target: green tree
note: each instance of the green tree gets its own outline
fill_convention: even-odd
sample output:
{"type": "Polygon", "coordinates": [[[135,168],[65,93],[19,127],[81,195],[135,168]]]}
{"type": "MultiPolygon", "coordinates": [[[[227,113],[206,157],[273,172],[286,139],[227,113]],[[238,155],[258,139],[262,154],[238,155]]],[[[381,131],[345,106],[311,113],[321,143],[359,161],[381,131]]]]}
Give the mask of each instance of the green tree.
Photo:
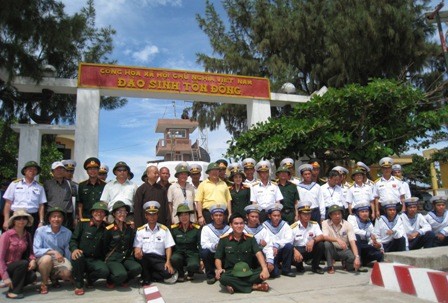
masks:
{"type": "MultiPolygon", "coordinates": [[[[298,89],[299,93],[308,95],[324,86],[331,87],[342,87],[347,84],[356,83],[366,85],[371,78],[402,78],[407,75],[413,78],[428,65],[428,59],[440,52],[438,47],[429,41],[435,31],[424,21],[424,12],[428,10],[428,0],[419,1],[413,0],[400,1],[378,0],[354,1],[336,0],[222,0],[229,21],[225,23],[211,2],[207,0],[205,16],[197,15],[199,26],[208,35],[213,51],[213,56],[198,52],[197,59],[207,71],[243,75],[260,76],[269,78],[273,91],[277,91],[284,82],[292,82],[298,89]]],[[[192,116],[198,120],[201,127],[209,126],[214,130],[223,120],[228,131],[237,136],[247,128],[246,110],[243,106],[196,103],[192,106],[192,116]]],[[[273,117],[284,116],[289,109],[273,108],[273,117]]],[[[419,78],[421,85],[426,84],[427,79],[419,78]]]]}
{"type": "Polygon", "coordinates": [[[268,122],[260,123],[232,141],[228,151],[228,156],[239,159],[249,156],[258,159],[262,158],[279,160],[287,156],[300,157],[314,157],[327,161],[361,160],[368,164],[374,163],[380,158],[386,155],[403,153],[407,148],[408,142],[412,140],[419,141],[421,145],[431,144],[428,133],[435,137],[447,136],[446,130],[441,126],[448,121],[448,110],[446,106],[434,111],[424,93],[408,84],[395,81],[377,79],[364,86],[357,84],[351,84],[339,89],[332,88],[322,96],[314,96],[310,102],[296,105],[292,110],[290,116],[271,118],[268,122]]]}

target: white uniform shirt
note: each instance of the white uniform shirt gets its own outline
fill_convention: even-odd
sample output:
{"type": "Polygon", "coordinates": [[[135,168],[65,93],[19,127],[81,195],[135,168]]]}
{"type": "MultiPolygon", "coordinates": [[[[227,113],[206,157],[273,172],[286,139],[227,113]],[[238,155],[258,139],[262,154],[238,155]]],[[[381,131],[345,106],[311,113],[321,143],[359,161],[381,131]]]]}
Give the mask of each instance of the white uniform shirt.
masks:
{"type": "Polygon", "coordinates": [[[446,236],[448,236],[448,210],[445,210],[443,216],[439,217],[432,211],[428,213],[425,217],[425,218],[430,225],[432,229],[435,234],[440,233],[446,236]]]}
{"type": "Polygon", "coordinates": [[[409,218],[406,213],[402,213],[401,216],[402,221],[405,234],[410,234],[415,232],[419,232],[421,234],[419,235],[424,235],[426,232],[431,231],[431,226],[427,221],[422,214],[417,213],[413,219],[409,218]]]}
{"type": "Polygon", "coordinates": [[[402,180],[401,183],[405,197],[405,199],[408,199],[412,197],[411,194],[410,188],[408,183],[402,180]]]}
{"type": "Polygon", "coordinates": [[[375,198],[379,198],[379,203],[381,204],[387,201],[393,200],[400,204],[400,200],[401,201],[400,197],[405,194],[402,187],[401,180],[396,179],[394,176],[391,176],[389,180],[387,180],[382,177],[376,181],[373,190],[373,196],[371,200],[375,198]]]}
{"type": "Polygon", "coordinates": [[[11,200],[11,211],[15,211],[18,209],[26,209],[29,214],[38,212],[39,206],[47,202],[45,191],[42,185],[40,185],[35,179],[29,186],[24,179],[20,179],[13,182],[9,185],[6,191],[2,197],[6,200],[11,200]]]}
{"type": "Polygon", "coordinates": [[[246,180],[242,183],[248,186],[249,187],[250,187],[254,184],[260,181],[258,180],[260,179],[258,179],[254,177],[254,179],[252,180],[244,179],[246,180]]]}
{"type": "MultiPolygon", "coordinates": [[[[347,204],[344,198],[342,189],[338,184],[334,187],[330,187],[327,182],[325,184],[321,186],[320,190],[319,199],[319,203],[324,205],[325,207],[329,207],[332,205],[337,205],[341,207],[347,208],[347,204]]],[[[322,211],[321,214],[321,218],[324,220],[325,216],[322,217],[322,211]]]]}
{"type": "Polygon", "coordinates": [[[131,212],[133,212],[133,199],[138,187],[137,185],[128,180],[127,180],[122,184],[115,179],[106,184],[102,193],[100,200],[103,201],[108,202],[108,207],[109,211],[112,211],[113,204],[117,201],[122,201],[131,208],[131,212]]]}
{"type": "Polygon", "coordinates": [[[253,235],[257,242],[260,246],[261,247],[260,243],[262,239],[263,240],[267,243],[266,244],[262,249],[263,252],[267,260],[267,262],[273,264],[274,257],[272,241],[270,238],[269,233],[266,228],[262,225],[258,225],[257,227],[252,228],[245,225],[244,230],[245,233],[253,235]]]}
{"type": "Polygon", "coordinates": [[[393,222],[389,222],[386,216],[382,215],[376,219],[374,229],[374,233],[378,236],[377,241],[383,244],[388,243],[394,239],[402,238],[405,234],[402,221],[400,215],[396,215],[396,216],[393,222]],[[392,230],[394,234],[388,235],[387,233],[388,230],[392,230]]]}
{"type": "Polygon", "coordinates": [[[278,202],[284,198],[278,186],[275,184],[269,181],[265,187],[261,181],[251,186],[250,201],[257,203],[263,210],[267,210],[277,202],[278,202]]]}
{"type": "Polygon", "coordinates": [[[282,219],[277,227],[275,227],[272,225],[270,220],[268,220],[263,223],[263,225],[267,230],[270,238],[274,247],[279,249],[283,248],[286,244],[290,243],[292,244],[293,243],[293,239],[292,230],[288,223],[284,222],[282,219]]]}
{"type": "Polygon", "coordinates": [[[146,254],[153,253],[162,256],[166,255],[165,249],[174,246],[175,244],[174,240],[170,232],[167,227],[159,223],[158,222],[152,231],[147,223],[141,227],[137,229],[136,235],[134,241],[134,247],[142,248],[143,253],[146,254]]]}
{"type": "Polygon", "coordinates": [[[359,236],[362,240],[367,240],[370,245],[372,243],[371,236],[373,234],[375,234],[376,238],[378,238],[374,231],[374,227],[371,221],[365,222],[361,222],[361,221],[358,216],[354,215],[349,215],[347,219],[347,220],[353,227],[355,234],[359,236]]]}
{"type": "Polygon", "coordinates": [[[223,235],[232,232],[232,229],[227,225],[226,225],[221,229],[216,229],[213,224],[214,223],[210,223],[202,227],[201,233],[201,237],[200,242],[202,250],[203,249],[209,249],[212,253],[216,252],[216,248],[220,238],[223,235]]]}
{"type": "Polygon", "coordinates": [[[297,177],[293,176],[292,175],[289,181],[290,182],[297,186],[301,181],[301,179],[297,177]]]}
{"type": "Polygon", "coordinates": [[[372,186],[368,185],[364,183],[360,186],[355,183],[347,190],[346,203],[351,204],[352,208],[356,208],[356,205],[361,204],[368,203],[372,202],[371,201],[373,190],[372,186]]]}
{"type": "Polygon", "coordinates": [[[293,245],[299,247],[307,246],[305,245],[311,240],[312,240],[318,236],[322,235],[322,232],[319,226],[316,222],[310,221],[306,227],[303,226],[300,220],[291,225],[293,238],[293,245]]]}
{"type": "MultiPolygon", "coordinates": [[[[298,194],[299,192],[299,197],[300,205],[309,205],[311,209],[318,208],[316,207],[321,208],[319,202],[319,195],[321,186],[313,181],[311,184],[305,184],[302,182],[297,186],[298,194]]],[[[325,207],[323,204],[323,215],[325,212],[325,207]]]]}

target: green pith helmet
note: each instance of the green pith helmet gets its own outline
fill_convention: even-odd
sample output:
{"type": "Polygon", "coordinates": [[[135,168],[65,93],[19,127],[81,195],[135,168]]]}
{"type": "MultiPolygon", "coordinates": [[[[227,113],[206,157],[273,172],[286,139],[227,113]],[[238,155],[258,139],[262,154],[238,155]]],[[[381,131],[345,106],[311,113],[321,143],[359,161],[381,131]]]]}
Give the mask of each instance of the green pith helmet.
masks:
{"type": "Polygon", "coordinates": [[[281,172],[286,172],[290,174],[290,171],[288,167],[286,166],[281,166],[276,170],[276,174],[280,173],[281,172]]]}
{"type": "Polygon", "coordinates": [[[60,212],[63,216],[65,220],[66,213],[65,210],[64,210],[60,207],[54,206],[56,207],[50,207],[47,211],[46,216],[47,222],[48,220],[50,215],[54,212],[60,212]]]}
{"type": "Polygon", "coordinates": [[[95,210],[102,210],[106,212],[106,216],[109,213],[108,208],[108,204],[105,202],[99,201],[101,202],[98,202],[94,203],[94,204],[91,209],[91,213],[92,212],[95,210]]]}
{"type": "Polygon", "coordinates": [[[120,208],[125,207],[127,212],[130,212],[130,206],[125,204],[123,201],[116,201],[113,205],[112,209],[112,213],[116,211],[116,210],[120,208]]]}
{"type": "Polygon", "coordinates": [[[207,166],[206,174],[207,172],[207,174],[212,170],[218,170],[220,169],[219,164],[213,162],[211,163],[207,166]]]}
{"type": "Polygon", "coordinates": [[[236,277],[247,277],[252,275],[253,273],[249,266],[246,262],[239,262],[235,264],[232,270],[232,275],[236,277]]]}
{"type": "Polygon", "coordinates": [[[178,216],[182,213],[191,213],[194,211],[192,210],[191,210],[187,204],[181,204],[177,207],[176,216],[178,216]]]}
{"type": "Polygon", "coordinates": [[[37,175],[39,175],[41,171],[41,167],[39,165],[36,161],[28,161],[28,163],[27,161],[21,171],[22,175],[25,175],[25,172],[26,168],[31,167],[36,167],[37,171],[37,175]]]}

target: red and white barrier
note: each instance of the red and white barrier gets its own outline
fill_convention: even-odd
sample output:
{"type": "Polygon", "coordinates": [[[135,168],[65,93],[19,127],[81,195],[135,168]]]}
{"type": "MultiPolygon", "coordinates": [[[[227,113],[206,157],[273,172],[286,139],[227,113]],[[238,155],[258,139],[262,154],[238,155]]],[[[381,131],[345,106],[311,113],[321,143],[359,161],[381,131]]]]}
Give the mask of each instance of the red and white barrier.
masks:
{"type": "Polygon", "coordinates": [[[448,302],[448,273],[440,271],[422,268],[417,268],[412,266],[396,263],[375,263],[371,275],[370,283],[387,289],[404,293],[416,296],[419,298],[429,300],[435,302],[448,302]]]}
{"type": "Polygon", "coordinates": [[[161,294],[157,286],[150,285],[144,287],[144,293],[146,300],[147,303],[165,303],[164,299],[163,299],[161,294]]]}

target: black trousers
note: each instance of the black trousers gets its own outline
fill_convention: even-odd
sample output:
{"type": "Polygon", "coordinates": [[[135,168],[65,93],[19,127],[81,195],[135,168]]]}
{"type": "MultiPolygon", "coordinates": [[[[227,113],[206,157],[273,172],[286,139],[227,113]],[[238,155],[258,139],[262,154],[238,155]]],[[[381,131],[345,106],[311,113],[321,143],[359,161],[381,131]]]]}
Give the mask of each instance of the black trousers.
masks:
{"type": "Polygon", "coordinates": [[[170,278],[172,275],[165,269],[166,257],[162,256],[152,253],[148,254],[144,254],[142,259],[140,261],[142,268],[142,277],[143,281],[148,282],[153,282],[151,281],[159,282],[163,282],[163,280],[170,278]]]}
{"type": "Polygon", "coordinates": [[[396,239],[392,239],[391,241],[387,243],[383,243],[384,252],[394,252],[405,251],[406,249],[406,241],[404,237],[403,237],[396,239]]]}
{"type": "Polygon", "coordinates": [[[200,253],[200,257],[204,264],[207,279],[210,279],[215,277],[215,268],[216,270],[215,263],[215,258],[214,260],[215,253],[214,253],[208,249],[201,249],[200,253]]]}
{"type": "Polygon", "coordinates": [[[384,257],[383,253],[379,250],[369,244],[367,240],[362,240],[360,236],[356,234],[356,243],[360,257],[362,266],[364,266],[368,264],[373,261],[382,262],[384,257]]]}
{"type": "Polygon", "coordinates": [[[303,262],[312,259],[312,269],[317,269],[319,266],[320,261],[323,258],[325,250],[324,242],[321,241],[314,244],[313,249],[311,252],[307,252],[305,246],[296,246],[293,248],[297,250],[302,254],[303,258],[302,262],[295,262],[293,259],[293,265],[300,268],[302,266],[303,268],[303,262]]]}
{"type": "Polygon", "coordinates": [[[434,247],[435,234],[431,231],[429,231],[422,235],[419,234],[415,239],[409,240],[409,250],[413,250],[423,248],[421,247],[428,248],[434,247]]]}
{"type": "Polygon", "coordinates": [[[9,290],[11,292],[15,294],[21,294],[23,290],[24,286],[30,284],[36,280],[36,275],[34,271],[28,271],[29,261],[27,260],[18,260],[7,265],[7,271],[13,285],[13,288],[9,290]]]}

